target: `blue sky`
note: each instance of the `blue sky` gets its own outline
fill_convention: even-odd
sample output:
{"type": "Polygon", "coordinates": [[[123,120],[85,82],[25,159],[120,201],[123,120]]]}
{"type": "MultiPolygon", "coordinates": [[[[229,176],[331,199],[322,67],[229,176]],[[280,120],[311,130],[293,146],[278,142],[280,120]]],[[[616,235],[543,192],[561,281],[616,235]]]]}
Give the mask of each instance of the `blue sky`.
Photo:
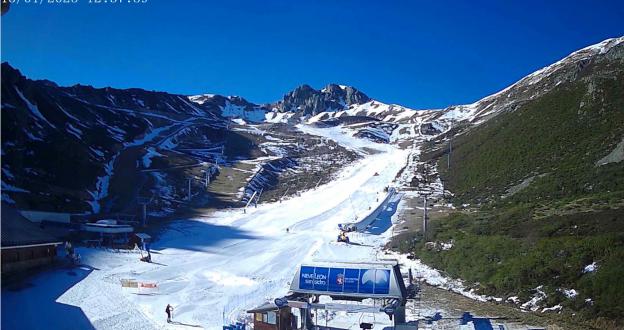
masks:
{"type": "Polygon", "coordinates": [[[87,4],[88,0],[80,0],[82,4],[36,5],[21,3],[13,6],[2,18],[2,61],[7,61],[31,78],[52,80],[62,85],[85,84],[123,88],[134,87],[185,94],[212,93],[241,96],[258,103],[274,101],[296,86],[306,83],[318,89],[331,82],[355,86],[373,98],[416,108],[436,108],[472,102],[504,88],[524,76],[565,56],[575,50],[611,37],[624,36],[624,1],[392,1],[338,0],[282,1],[261,0],[183,1],[148,0],[147,4],[87,4]]]}

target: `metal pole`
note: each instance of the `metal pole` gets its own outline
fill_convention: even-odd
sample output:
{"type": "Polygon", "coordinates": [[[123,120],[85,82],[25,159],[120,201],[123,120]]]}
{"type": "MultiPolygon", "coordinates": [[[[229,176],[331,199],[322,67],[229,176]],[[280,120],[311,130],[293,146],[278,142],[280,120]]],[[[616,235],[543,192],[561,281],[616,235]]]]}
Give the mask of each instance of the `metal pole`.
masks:
{"type": "Polygon", "coordinates": [[[249,199],[244,208],[244,213],[246,213],[246,210],[247,208],[254,199],[257,193],[257,191],[254,191],[254,193],[252,195],[249,199]]]}
{"type": "Polygon", "coordinates": [[[325,327],[327,327],[328,323],[328,312],[329,311],[325,310],[325,327]]]}
{"type": "Polygon", "coordinates": [[[143,227],[146,227],[147,225],[147,213],[146,211],[147,207],[147,203],[143,203],[142,206],[143,206],[142,213],[143,227]]]}
{"type": "Polygon", "coordinates": [[[321,177],[315,186],[315,189],[318,188],[318,187],[322,180],[322,177],[321,177]]]}
{"type": "Polygon", "coordinates": [[[257,208],[257,205],[260,199],[263,192],[263,188],[261,188],[260,192],[257,196],[254,203],[255,208],[257,208]]]}
{"type": "Polygon", "coordinates": [[[452,135],[450,134],[452,129],[452,123],[451,125],[448,132],[446,133],[449,133],[449,150],[447,160],[447,169],[450,169],[450,162],[452,150],[452,135]]]}
{"type": "Polygon", "coordinates": [[[188,198],[187,198],[189,202],[191,199],[191,180],[189,177],[188,182],[188,198]]]}
{"type": "Polygon", "coordinates": [[[452,148],[452,140],[453,139],[449,138],[449,150],[447,160],[447,169],[450,169],[450,163],[452,148]]]}
{"type": "Polygon", "coordinates": [[[423,238],[425,242],[427,238],[427,195],[423,195],[423,206],[424,210],[423,217],[423,238]]]}
{"type": "Polygon", "coordinates": [[[304,318],[303,319],[303,329],[307,329],[307,309],[300,309],[300,314],[305,314],[301,316],[304,318]]]}

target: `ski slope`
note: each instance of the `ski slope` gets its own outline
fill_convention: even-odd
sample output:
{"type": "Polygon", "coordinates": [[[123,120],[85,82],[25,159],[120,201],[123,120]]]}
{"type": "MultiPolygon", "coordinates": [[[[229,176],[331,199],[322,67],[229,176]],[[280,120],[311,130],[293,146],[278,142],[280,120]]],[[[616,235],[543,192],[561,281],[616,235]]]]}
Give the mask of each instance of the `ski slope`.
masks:
{"type": "MultiPolygon", "coordinates": [[[[370,244],[348,246],[335,243],[338,224],[364,217],[385,198],[384,188],[391,184],[406,161],[408,152],[389,145],[373,144],[369,142],[364,146],[377,151],[344,169],[334,181],[281,203],[262,204],[244,214],[240,208],[173,222],[152,247],[153,264],[140,262],[138,253],[79,248],[84,264],[94,269],[79,269],[74,271],[85,278],[60,294],[56,303],[78,307],[88,321],[97,329],[182,329],[192,325],[221,330],[224,320],[233,321],[245,316],[245,311],[267,300],[286,294],[296,268],[300,263],[318,258],[342,260],[371,260],[379,249],[370,244]],[[121,289],[120,279],[135,279],[139,281],[158,283],[158,292],[153,294],[137,294],[136,289],[121,289]],[[174,306],[174,319],[180,324],[167,324],[164,310],[167,303],[174,306]]],[[[62,277],[65,270],[40,275],[33,282],[33,287],[2,298],[28,303],[29,294],[60,281],[47,282],[51,278],[62,277]]],[[[355,327],[360,315],[331,315],[336,326],[355,327]]],[[[331,137],[351,148],[360,148],[364,144],[349,135],[340,135],[332,129],[331,137]]],[[[53,324],[71,327],[72,321],[60,312],[42,316],[53,324]]],[[[20,313],[20,306],[11,307],[3,306],[3,313],[20,313]]],[[[28,324],[20,323],[20,328],[29,328],[28,324]]],[[[3,320],[3,326],[12,324],[3,320]]],[[[306,133],[316,132],[315,128],[306,133]]]]}

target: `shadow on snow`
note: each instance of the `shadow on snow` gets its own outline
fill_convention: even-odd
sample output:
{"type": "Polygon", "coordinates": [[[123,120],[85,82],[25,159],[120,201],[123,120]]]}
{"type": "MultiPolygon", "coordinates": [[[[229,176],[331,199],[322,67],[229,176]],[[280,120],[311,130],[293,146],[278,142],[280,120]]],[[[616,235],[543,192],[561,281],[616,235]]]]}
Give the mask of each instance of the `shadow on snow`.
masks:
{"type": "Polygon", "coordinates": [[[383,211],[381,211],[369,226],[365,232],[366,233],[375,235],[379,235],[383,233],[389,229],[392,225],[392,216],[396,213],[398,205],[401,199],[402,194],[398,194],[393,196],[389,202],[385,206],[383,211]]]}
{"type": "MultiPolygon", "coordinates": [[[[166,231],[152,246],[156,249],[174,248],[195,251],[202,251],[209,252],[214,248],[218,248],[223,247],[226,242],[237,240],[246,240],[257,239],[257,237],[252,235],[247,231],[230,226],[212,224],[200,220],[188,219],[172,221],[166,231]]],[[[228,251],[220,251],[226,253],[228,251]]]]}
{"type": "Polygon", "coordinates": [[[80,307],[64,304],[57,301],[63,294],[85,278],[92,272],[93,268],[83,266],[70,269],[57,269],[43,272],[31,278],[24,279],[20,282],[2,289],[2,311],[1,329],[95,329],[80,307]]]}

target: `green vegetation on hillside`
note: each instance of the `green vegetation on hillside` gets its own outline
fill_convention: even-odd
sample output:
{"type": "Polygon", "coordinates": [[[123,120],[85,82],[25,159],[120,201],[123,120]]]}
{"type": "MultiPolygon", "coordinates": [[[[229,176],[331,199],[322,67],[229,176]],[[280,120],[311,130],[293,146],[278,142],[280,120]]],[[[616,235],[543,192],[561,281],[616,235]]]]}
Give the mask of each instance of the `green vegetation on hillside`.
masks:
{"type": "Polygon", "coordinates": [[[537,220],[531,219],[531,205],[522,205],[496,212],[454,213],[447,220],[432,223],[433,241],[448,242],[453,240],[453,247],[447,250],[426,248],[422,241],[415,247],[418,257],[431,266],[444,270],[452,276],[478,284],[481,293],[503,297],[518,296],[524,301],[528,300],[536,287],[544,284],[544,290],[548,295],[545,305],[550,306],[561,304],[565,307],[582,311],[585,316],[597,315],[612,318],[621,318],[624,313],[624,281],[619,280],[624,273],[624,216],[622,210],[607,210],[571,216],[556,216],[537,220]],[[563,289],[576,289],[579,294],[571,300],[564,297],[563,289]],[[596,272],[584,272],[584,268],[594,262],[599,266],[596,272]]]}
{"type": "Polygon", "coordinates": [[[547,295],[543,306],[563,305],[565,311],[573,311],[587,319],[606,318],[618,325],[624,320],[624,221],[624,161],[597,166],[596,162],[611,152],[624,137],[624,71],[592,67],[573,83],[565,83],[542,96],[526,103],[514,111],[502,113],[481,125],[453,138],[453,151],[450,170],[447,169],[446,142],[441,141],[429,147],[428,154],[437,165],[446,188],[455,194],[452,201],[456,205],[471,204],[470,211],[459,211],[442,220],[432,223],[430,241],[453,242],[453,247],[445,250],[420,241],[410,248],[421,259],[432,266],[475,284],[482,293],[503,297],[519,296],[522,301],[528,301],[540,284],[547,295]],[[595,262],[598,268],[592,272],[585,272],[584,267],[595,262]],[[574,297],[567,297],[564,292],[572,288],[579,293],[574,297]]]}
{"type": "Polygon", "coordinates": [[[451,169],[447,170],[446,157],[439,158],[439,169],[447,187],[456,194],[457,202],[468,203],[499,199],[511,187],[530,177],[535,177],[529,186],[511,197],[512,202],[549,201],[571,198],[597,193],[624,189],[624,164],[620,162],[597,167],[595,163],[614,149],[624,137],[624,72],[594,84],[594,93],[588,92],[587,83],[579,82],[563,86],[527,104],[516,111],[503,113],[477,128],[453,139],[453,153],[451,159],[451,169]]]}

